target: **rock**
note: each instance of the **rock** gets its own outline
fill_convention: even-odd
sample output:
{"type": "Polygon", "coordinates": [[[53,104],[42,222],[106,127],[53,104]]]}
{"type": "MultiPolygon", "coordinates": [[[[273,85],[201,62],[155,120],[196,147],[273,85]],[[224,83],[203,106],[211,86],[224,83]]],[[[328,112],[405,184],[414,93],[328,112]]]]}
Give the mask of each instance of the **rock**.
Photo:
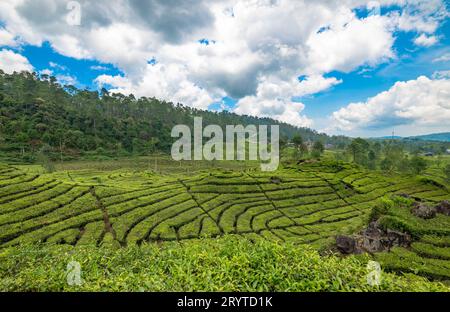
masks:
{"type": "Polygon", "coordinates": [[[425,219],[430,219],[435,217],[437,211],[435,207],[431,207],[424,203],[417,202],[413,204],[413,209],[412,207],[411,213],[416,216],[425,219]]]}
{"type": "Polygon", "coordinates": [[[376,252],[383,251],[384,247],[382,241],[383,232],[382,230],[378,228],[378,226],[376,222],[371,222],[366,229],[361,232],[362,240],[361,249],[371,253],[376,252]]]}
{"type": "Polygon", "coordinates": [[[363,239],[362,249],[370,253],[379,252],[380,252],[386,249],[385,248],[384,246],[381,238],[375,238],[368,236],[364,236],[363,239]]]}
{"type": "Polygon", "coordinates": [[[446,200],[443,200],[445,201],[441,201],[437,206],[436,204],[435,208],[438,214],[439,213],[449,216],[450,216],[450,202],[446,200]]]}
{"type": "Polygon", "coordinates": [[[387,245],[388,249],[389,249],[395,246],[405,247],[409,247],[411,243],[412,239],[410,235],[406,233],[401,232],[387,229],[386,234],[388,244],[387,245]]]}
{"type": "Polygon", "coordinates": [[[409,247],[411,243],[412,239],[409,234],[392,230],[383,230],[375,220],[368,225],[366,229],[362,230],[359,234],[351,236],[345,236],[341,235],[336,237],[336,246],[339,251],[344,254],[356,254],[364,252],[374,253],[377,252],[387,251],[396,246],[405,247],[409,247]]]}
{"type": "Polygon", "coordinates": [[[278,184],[281,183],[281,179],[278,177],[271,177],[270,180],[271,184],[272,183],[278,184]]]}
{"type": "Polygon", "coordinates": [[[345,254],[350,254],[355,252],[356,250],[356,239],[352,237],[342,235],[338,235],[336,238],[336,245],[339,251],[345,254]]]}

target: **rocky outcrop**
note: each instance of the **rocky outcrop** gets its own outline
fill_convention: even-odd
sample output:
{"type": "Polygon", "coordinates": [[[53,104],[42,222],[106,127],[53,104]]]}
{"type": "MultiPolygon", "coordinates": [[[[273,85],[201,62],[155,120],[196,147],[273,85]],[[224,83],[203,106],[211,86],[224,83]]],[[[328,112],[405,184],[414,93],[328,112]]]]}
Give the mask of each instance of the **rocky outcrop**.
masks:
{"type": "Polygon", "coordinates": [[[435,206],[437,213],[440,213],[445,215],[450,216],[450,202],[446,200],[443,201],[439,203],[439,204],[435,206]]]}
{"type": "Polygon", "coordinates": [[[357,242],[355,237],[340,235],[339,234],[336,238],[336,245],[338,249],[341,253],[348,254],[357,253],[357,242]]]}
{"type": "Polygon", "coordinates": [[[436,207],[431,207],[429,206],[425,203],[419,202],[415,202],[411,211],[412,214],[418,217],[425,219],[430,219],[435,217],[437,212],[437,211],[436,207]]]}
{"type": "Polygon", "coordinates": [[[356,235],[348,236],[341,235],[336,237],[336,246],[339,251],[344,254],[350,254],[355,253],[357,254],[365,252],[372,253],[390,250],[394,246],[409,247],[412,239],[409,234],[391,230],[385,230],[379,227],[378,223],[375,221],[369,224],[368,227],[356,235]]]}

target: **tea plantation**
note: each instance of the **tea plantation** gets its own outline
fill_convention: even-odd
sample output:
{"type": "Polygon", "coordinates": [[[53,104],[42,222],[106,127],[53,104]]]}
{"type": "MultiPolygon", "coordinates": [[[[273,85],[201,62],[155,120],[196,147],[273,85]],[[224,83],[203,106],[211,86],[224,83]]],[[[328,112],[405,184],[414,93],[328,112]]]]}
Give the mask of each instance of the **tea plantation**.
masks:
{"type": "MultiPolygon", "coordinates": [[[[433,204],[450,198],[448,186],[435,181],[432,177],[388,176],[343,162],[321,161],[284,168],[274,172],[211,170],[193,174],[159,175],[149,171],[118,170],[112,171],[78,170],[47,173],[37,166],[0,165],[0,287],[4,289],[23,290],[62,290],[64,280],[46,283],[42,276],[36,281],[32,274],[43,274],[57,258],[86,257],[91,269],[95,258],[102,263],[102,257],[129,257],[135,253],[137,262],[145,260],[138,258],[147,253],[173,259],[174,253],[188,253],[187,258],[201,260],[202,254],[194,254],[193,250],[211,247],[211,253],[220,253],[222,243],[248,261],[249,254],[240,253],[230,243],[242,244],[250,252],[272,248],[277,257],[286,256],[279,266],[295,260],[293,253],[298,253],[298,260],[309,258],[323,262],[324,267],[317,266],[316,277],[326,271],[326,264],[335,261],[333,272],[337,273],[341,262],[351,262],[349,276],[325,287],[318,281],[302,284],[291,275],[284,280],[267,282],[268,276],[263,276],[258,282],[251,278],[246,281],[213,282],[207,286],[194,278],[180,286],[154,284],[151,289],[146,288],[144,280],[137,278],[135,283],[128,275],[129,286],[119,279],[120,273],[112,269],[112,280],[106,279],[86,289],[93,290],[139,290],[142,286],[146,290],[219,290],[365,290],[364,283],[355,280],[346,286],[341,285],[346,278],[355,279],[362,278],[360,272],[351,278],[350,270],[364,270],[365,264],[356,256],[342,259],[334,255],[321,258],[317,251],[325,252],[334,243],[336,235],[356,233],[366,226],[380,200],[394,194],[404,194],[433,204]],[[40,256],[48,260],[45,264],[38,261],[40,256]],[[39,269],[33,271],[33,265],[37,265],[39,269]]],[[[386,275],[388,280],[398,279],[398,283],[383,284],[380,290],[448,290],[447,282],[450,278],[450,217],[439,214],[436,218],[428,220],[419,219],[395,202],[382,212],[383,224],[394,229],[404,230],[413,235],[414,241],[410,248],[394,248],[390,252],[378,253],[373,256],[385,269],[400,275],[386,275]],[[416,283],[405,282],[403,273],[412,273],[416,283]],[[421,275],[436,282],[423,280],[415,275],[421,275]]],[[[144,269],[142,263],[137,264],[130,260],[127,274],[144,269]]],[[[155,270],[162,269],[162,260],[153,259],[157,264],[155,270]]],[[[62,274],[64,263],[53,266],[62,268],[56,274],[62,274]]],[[[218,255],[218,266],[225,265],[218,255]]],[[[207,266],[198,270],[205,274],[207,266]]],[[[172,278],[188,279],[187,275],[172,278]]],[[[169,278],[165,283],[176,283],[169,278]]],[[[111,264],[100,265],[103,269],[111,264]]]]}

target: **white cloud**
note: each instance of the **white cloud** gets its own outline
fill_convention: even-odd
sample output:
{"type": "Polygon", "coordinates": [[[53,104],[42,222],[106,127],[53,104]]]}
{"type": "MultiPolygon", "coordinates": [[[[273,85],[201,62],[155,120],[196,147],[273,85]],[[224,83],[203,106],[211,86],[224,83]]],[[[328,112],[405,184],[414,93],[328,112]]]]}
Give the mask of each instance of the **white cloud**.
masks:
{"type": "Polygon", "coordinates": [[[0,46],[16,46],[17,44],[16,40],[14,35],[8,31],[2,28],[0,28],[0,46]]]}
{"type": "Polygon", "coordinates": [[[387,0],[382,3],[389,5],[396,5],[402,7],[401,12],[395,10],[391,15],[391,16],[397,25],[397,28],[402,31],[413,31],[422,33],[433,34],[437,29],[442,21],[449,16],[449,12],[447,10],[445,1],[439,0],[429,0],[425,1],[415,0],[387,0]]]}
{"type": "Polygon", "coordinates": [[[14,72],[29,71],[33,71],[33,66],[29,62],[27,58],[10,50],[6,49],[2,49],[0,52],[0,69],[6,73],[11,74],[14,72]]]}
{"type": "Polygon", "coordinates": [[[68,69],[64,66],[54,62],[50,61],[49,64],[49,65],[51,68],[55,68],[55,69],[63,71],[67,70],[68,69]]]}
{"type": "Polygon", "coordinates": [[[450,70],[444,70],[442,71],[437,71],[433,73],[432,78],[435,79],[450,79],[450,70]]]}
{"type": "Polygon", "coordinates": [[[105,71],[109,69],[108,67],[99,65],[94,65],[90,67],[91,70],[100,71],[105,71]]]}
{"type": "Polygon", "coordinates": [[[450,53],[446,53],[434,59],[433,58],[433,62],[446,62],[450,61],[450,53]]]}
{"type": "Polygon", "coordinates": [[[72,76],[68,75],[58,74],[60,75],[56,75],[55,77],[60,84],[63,85],[75,85],[78,83],[76,78],[72,76]]]}
{"type": "Polygon", "coordinates": [[[450,130],[450,84],[450,79],[439,79],[433,80],[421,75],[415,80],[395,83],[389,90],[380,93],[364,102],[352,103],[345,107],[333,113],[331,119],[331,125],[327,130],[332,132],[339,131],[376,130],[395,127],[407,127],[411,133],[441,131],[450,130]]]}
{"type": "Polygon", "coordinates": [[[416,45],[428,47],[433,45],[437,43],[438,41],[437,37],[432,35],[433,36],[428,36],[425,34],[421,34],[421,35],[416,38],[415,38],[414,42],[416,45]]]}
{"type": "Polygon", "coordinates": [[[49,69],[44,69],[38,72],[40,73],[38,74],[51,76],[53,75],[53,71],[49,69]]]}
{"type": "Polygon", "coordinates": [[[234,112],[247,115],[263,117],[271,117],[275,119],[301,127],[308,127],[312,126],[312,120],[301,114],[304,108],[304,104],[292,101],[292,97],[296,95],[301,96],[310,95],[329,88],[342,82],[334,78],[325,78],[321,76],[308,77],[304,80],[300,82],[296,79],[286,82],[275,79],[261,81],[258,86],[257,92],[255,96],[246,96],[238,102],[234,112]]]}
{"type": "Polygon", "coordinates": [[[350,15],[335,25],[331,25],[329,29],[319,33],[312,34],[307,42],[309,48],[308,59],[310,63],[308,67],[308,72],[328,72],[334,70],[338,70],[348,72],[362,65],[376,65],[394,56],[392,49],[394,39],[392,35],[392,26],[388,18],[374,15],[364,19],[358,19],[354,15],[350,15]]]}
{"type": "Polygon", "coordinates": [[[106,75],[101,75],[94,81],[101,87],[107,84],[113,88],[109,92],[119,92],[125,94],[133,94],[139,96],[155,97],[164,100],[178,102],[184,104],[188,103],[190,106],[203,109],[207,109],[210,104],[219,99],[214,99],[203,89],[186,79],[187,73],[186,69],[175,64],[167,65],[160,64],[152,65],[148,64],[142,80],[137,83],[135,83],[127,77],[106,75]]]}
{"type": "Polygon", "coordinates": [[[326,1],[270,0],[224,0],[210,1],[174,0],[169,2],[161,0],[103,0],[95,1],[81,0],[82,18],[80,27],[66,24],[66,2],[57,0],[0,0],[0,18],[11,36],[23,43],[39,45],[47,40],[58,53],[74,58],[96,60],[103,64],[112,64],[123,72],[123,76],[99,76],[96,81],[99,85],[109,84],[117,91],[158,97],[196,107],[206,108],[212,103],[227,95],[239,100],[236,112],[270,116],[299,125],[310,124],[310,120],[301,114],[303,104],[290,101],[292,97],[313,94],[325,90],[340,82],[333,78],[324,78],[328,72],[337,71],[350,72],[362,66],[372,67],[396,57],[393,48],[397,30],[419,32],[418,44],[430,44],[437,39],[434,34],[439,24],[448,13],[442,0],[419,1],[415,0],[380,0],[381,6],[397,5],[402,8],[381,16],[375,15],[359,19],[352,9],[366,6],[367,0],[326,1]],[[197,41],[202,38],[214,40],[214,44],[204,45],[197,41]],[[308,79],[299,83],[296,77],[308,74],[308,79]],[[153,66],[147,62],[154,58],[158,63],[153,66]],[[273,84],[278,84],[279,90],[273,90],[273,84]]]}

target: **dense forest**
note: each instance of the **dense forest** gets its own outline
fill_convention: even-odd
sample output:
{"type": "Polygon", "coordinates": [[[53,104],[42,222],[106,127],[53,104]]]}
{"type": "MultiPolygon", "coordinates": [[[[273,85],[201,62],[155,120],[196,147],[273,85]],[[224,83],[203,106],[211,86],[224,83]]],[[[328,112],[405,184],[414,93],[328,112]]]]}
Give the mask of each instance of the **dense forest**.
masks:
{"type": "Polygon", "coordinates": [[[182,104],[173,104],[153,98],[137,98],[133,95],[111,94],[105,88],[100,91],[82,90],[70,85],[60,86],[54,77],[23,72],[10,75],[0,71],[0,150],[3,156],[20,158],[24,160],[33,160],[39,151],[45,150],[51,158],[72,158],[91,154],[116,156],[127,155],[139,155],[157,152],[169,152],[173,140],[170,135],[172,127],[177,124],[193,125],[193,118],[197,116],[202,117],[204,126],[210,124],[224,125],[275,124],[280,125],[281,138],[285,140],[291,139],[294,135],[301,135],[305,141],[319,141],[338,145],[348,143],[349,138],[337,136],[331,137],[306,128],[300,128],[270,119],[238,115],[227,111],[217,112],[198,110],[182,104]]]}

